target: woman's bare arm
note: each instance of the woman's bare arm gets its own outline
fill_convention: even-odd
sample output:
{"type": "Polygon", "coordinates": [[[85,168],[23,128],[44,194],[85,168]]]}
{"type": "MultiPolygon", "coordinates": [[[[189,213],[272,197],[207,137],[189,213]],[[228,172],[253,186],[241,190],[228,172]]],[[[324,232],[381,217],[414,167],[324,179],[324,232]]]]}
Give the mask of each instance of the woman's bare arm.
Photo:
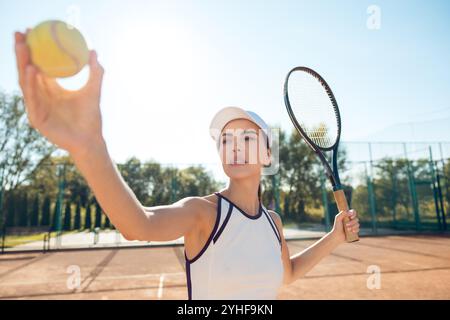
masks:
{"type": "Polygon", "coordinates": [[[185,198],[173,204],[150,207],[144,207],[136,197],[134,193],[125,182],[110,157],[104,143],[95,143],[88,151],[73,153],[72,157],[77,167],[85,178],[103,210],[117,229],[129,240],[160,241],[174,240],[187,234],[201,221],[202,213],[202,202],[201,198],[191,197],[185,198]]]}
{"type": "Polygon", "coordinates": [[[325,257],[329,255],[336,247],[345,242],[345,235],[342,224],[344,217],[348,215],[351,220],[347,228],[356,233],[359,231],[359,224],[356,211],[352,210],[339,213],[335,218],[335,223],[333,229],[323,237],[312,245],[294,256],[290,257],[289,250],[283,234],[282,222],[280,216],[273,211],[269,210],[276,223],[282,242],[282,256],[284,268],[284,284],[289,284],[303,277],[316,265],[325,257]]]}
{"type": "Polygon", "coordinates": [[[29,49],[26,44],[26,34],[15,32],[15,46],[19,83],[23,93],[29,123],[51,142],[68,151],[78,169],[86,180],[103,210],[108,216],[117,229],[128,239],[151,240],[169,240],[176,239],[192,231],[202,213],[199,199],[194,198],[184,199],[172,205],[153,207],[150,211],[146,211],[119,173],[108,152],[102,133],[102,122],[100,108],[100,102],[102,82],[104,71],[97,58],[95,51],[91,51],[89,63],[90,75],[87,84],[79,90],[75,91],[66,90],[58,85],[55,79],[48,77],[40,72],[31,62],[29,49]]]}

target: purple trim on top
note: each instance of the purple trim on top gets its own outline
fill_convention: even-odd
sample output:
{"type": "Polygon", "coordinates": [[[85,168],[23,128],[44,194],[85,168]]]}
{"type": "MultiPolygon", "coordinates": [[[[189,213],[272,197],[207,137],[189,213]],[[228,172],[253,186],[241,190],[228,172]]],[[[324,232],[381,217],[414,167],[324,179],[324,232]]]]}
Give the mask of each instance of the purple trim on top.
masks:
{"type": "Polygon", "coordinates": [[[260,200],[259,203],[258,214],[257,214],[253,216],[248,214],[244,211],[238,206],[233,202],[223,195],[217,192],[215,194],[229,202],[232,205],[237,209],[246,217],[250,219],[255,220],[259,218],[262,214],[262,206],[260,200]]]}
{"type": "Polygon", "coordinates": [[[213,238],[213,237],[216,232],[220,222],[221,214],[221,201],[219,197],[217,212],[215,224],[211,233],[207,241],[201,250],[194,258],[190,260],[186,257],[187,261],[192,264],[193,263],[199,258],[201,257],[201,256],[206,250],[210,243],[213,238]]]}
{"type": "MultiPolygon", "coordinates": [[[[232,211],[233,207],[234,206],[230,203],[229,202],[229,207],[226,218],[225,219],[216,235],[215,235],[213,239],[213,243],[216,243],[218,239],[222,233],[228,222],[231,216],[232,211]]],[[[220,195],[219,198],[220,200],[220,195]]]]}
{"type": "Polygon", "coordinates": [[[281,238],[279,234],[278,228],[277,228],[276,224],[271,216],[267,211],[263,209],[264,214],[268,220],[270,225],[276,236],[281,246],[281,238]]]}
{"type": "Polygon", "coordinates": [[[203,253],[205,252],[217,230],[218,226],[220,222],[221,212],[221,198],[219,198],[218,203],[216,218],[215,224],[211,233],[207,241],[201,250],[194,258],[190,260],[187,256],[186,254],[186,250],[184,250],[185,261],[187,282],[188,295],[188,299],[192,301],[192,286],[191,273],[191,269],[190,265],[200,258],[203,253]]]}
{"type": "Polygon", "coordinates": [[[190,264],[186,255],[186,251],[184,252],[185,258],[185,266],[187,282],[188,298],[188,300],[192,300],[192,287],[190,269],[190,264]]]}

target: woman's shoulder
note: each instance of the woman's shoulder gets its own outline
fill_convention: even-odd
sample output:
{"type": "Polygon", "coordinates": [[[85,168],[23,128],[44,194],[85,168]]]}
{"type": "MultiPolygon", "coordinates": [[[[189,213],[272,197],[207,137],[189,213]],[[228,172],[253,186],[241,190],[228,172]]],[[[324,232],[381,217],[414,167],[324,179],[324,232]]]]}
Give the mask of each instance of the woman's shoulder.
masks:
{"type": "Polygon", "coordinates": [[[183,201],[183,205],[190,208],[190,210],[195,211],[198,213],[201,213],[209,216],[210,215],[215,213],[217,206],[218,200],[216,195],[214,194],[208,194],[210,195],[200,196],[193,196],[187,197],[181,200],[182,203],[183,201]]]}
{"type": "Polygon", "coordinates": [[[275,222],[279,230],[280,229],[282,228],[282,220],[280,215],[276,212],[268,209],[267,211],[271,216],[272,218],[275,222]]]}

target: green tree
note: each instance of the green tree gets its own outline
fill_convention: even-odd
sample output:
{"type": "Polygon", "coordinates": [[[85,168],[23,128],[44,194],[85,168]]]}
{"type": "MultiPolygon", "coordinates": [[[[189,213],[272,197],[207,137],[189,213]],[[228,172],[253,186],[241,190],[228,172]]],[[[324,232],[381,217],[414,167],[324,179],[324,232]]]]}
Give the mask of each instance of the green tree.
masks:
{"type": "Polygon", "coordinates": [[[52,220],[52,230],[56,231],[57,230],[58,220],[59,219],[63,218],[62,217],[58,217],[58,211],[57,213],[58,205],[58,201],[57,199],[53,208],[53,212],[51,222],[52,220]]]}
{"type": "Polygon", "coordinates": [[[0,92],[0,132],[0,167],[5,170],[4,175],[3,184],[0,188],[9,190],[13,190],[22,185],[33,177],[35,170],[47,159],[48,159],[56,147],[51,144],[41,135],[35,130],[29,126],[22,97],[16,94],[10,95],[0,92]]]}
{"type": "Polygon", "coordinates": [[[321,197],[320,184],[318,170],[318,161],[316,156],[301,138],[297,131],[294,129],[292,135],[280,144],[280,161],[282,165],[280,169],[282,184],[289,199],[289,208],[283,209],[291,213],[291,217],[297,221],[304,221],[308,220],[306,209],[308,205],[312,207],[319,205],[321,197]]]}
{"type": "Polygon", "coordinates": [[[64,219],[63,230],[64,230],[68,231],[71,230],[71,222],[72,216],[71,205],[69,201],[66,201],[64,213],[64,219]]]}
{"type": "Polygon", "coordinates": [[[42,218],[41,225],[44,226],[49,226],[50,224],[50,218],[51,206],[51,202],[49,196],[45,196],[44,201],[42,207],[42,218]]]}
{"type": "Polygon", "coordinates": [[[40,211],[39,200],[39,196],[37,193],[34,197],[31,215],[30,216],[30,225],[33,226],[38,226],[39,224],[40,211]]]}
{"type": "Polygon", "coordinates": [[[67,163],[66,168],[66,184],[65,188],[66,192],[66,197],[71,203],[75,203],[80,200],[83,207],[86,206],[89,193],[89,188],[86,181],[68,157],[65,162],[67,163]]]}
{"type": "Polygon", "coordinates": [[[80,230],[81,228],[81,202],[79,199],[76,204],[76,209],[74,223],[74,229],[76,230],[80,230]]]}
{"type": "Polygon", "coordinates": [[[212,178],[210,174],[201,166],[192,166],[187,168],[180,171],[178,176],[179,190],[183,197],[192,196],[204,195],[209,194],[217,190],[219,186],[212,178]]]}
{"type": "Polygon", "coordinates": [[[95,206],[95,224],[94,224],[96,228],[101,228],[102,224],[102,210],[99,204],[96,199],[94,200],[95,206]]]}
{"type": "Polygon", "coordinates": [[[105,218],[104,227],[106,229],[111,228],[111,224],[108,216],[106,215],[105,214],[105,218]]]}
{"type": "Polygon", "coordinates": [[[148,193],[148,185],[149,181],[143,173],[141,161],[136,158],[132,157],[123,164],[118,165],[119,170],[123,178],[128,185],[135,194],[138,200],[144,203],[147,201],[148,193]]]}
{"type": "Polygon", "coordinates": [[[85,220],[85,221],[84,229],[86,229],[90,230],[92,226],[91,207],[89,202],[86,207],[85,220]]]}
{"type": "Polygon", "coordinates": [[[11,227],[16,226],[16,207],[17,201],[15,193],[11,191],[10,190],[7,194],[6,201],[6,222],[5,222],[7,227],[11,227]]]}
{"type": "Polygon", "coordinates": [[[21,196],[19,196],[19,221],[18,225],[22,227],[24,227],[28,226],[28,214],[29,216],[28,209],[28,194],[26,193],[21,196]]]}

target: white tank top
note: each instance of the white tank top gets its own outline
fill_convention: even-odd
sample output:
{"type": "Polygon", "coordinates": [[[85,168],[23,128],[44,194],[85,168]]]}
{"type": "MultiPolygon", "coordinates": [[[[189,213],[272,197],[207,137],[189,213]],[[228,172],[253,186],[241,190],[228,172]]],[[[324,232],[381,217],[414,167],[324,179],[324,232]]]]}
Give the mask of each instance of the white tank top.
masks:
{"type": "Polygon", "coordinates": [[[203,248],[193,259],[189,260],[185,252],[188,295],[189,299],[222,299],[226,300],[263,299],[275,299],[283,278],[283,268],[281,252],[281,239],[274,221],[264,206],[260,203],[258,215],[250,216],[224,196],[219,193],[215,193],[218,197],[218,201],[216,221],[212,232],[203,248]]]}

